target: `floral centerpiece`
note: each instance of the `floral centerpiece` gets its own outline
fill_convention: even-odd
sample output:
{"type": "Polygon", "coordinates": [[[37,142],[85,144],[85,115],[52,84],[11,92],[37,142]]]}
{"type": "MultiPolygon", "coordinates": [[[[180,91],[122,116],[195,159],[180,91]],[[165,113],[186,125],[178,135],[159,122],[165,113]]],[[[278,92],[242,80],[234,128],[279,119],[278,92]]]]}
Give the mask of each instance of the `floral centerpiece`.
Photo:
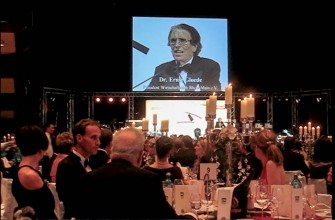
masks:
{"type": "Polygon", "coordinates": [[[245,153],[240,150],[245,147],[241,137],[236,128],[232,125],[228,123],[228,126],[219,130],[214,130],[211,136],[211,139],[215,144],[218,148],[224,149],[225,155],[222,168],[225,172],[222,172],[222,177],[225,181],[227,186],[231,186],[235,184],[238,184],[234,190],[234,195],[232,203],[232,214],[234,218],[243,217],[246,215],[247,205],[247,196],[251,179],[252,168],[250,165],[245,153]]]}

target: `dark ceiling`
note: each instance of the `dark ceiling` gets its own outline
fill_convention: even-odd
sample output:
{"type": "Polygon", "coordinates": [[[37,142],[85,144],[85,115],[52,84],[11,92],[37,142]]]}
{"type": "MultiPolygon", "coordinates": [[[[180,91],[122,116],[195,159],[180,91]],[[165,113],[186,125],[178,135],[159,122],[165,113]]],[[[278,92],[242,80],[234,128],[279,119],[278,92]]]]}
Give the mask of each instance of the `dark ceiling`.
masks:
{"type": "Polygon", "coordinates": [[[212,3],[208,1],[199,4],[185,1],[161,2],[155,4],[143,2],[115,1],[103,3],[93,2],[79,4],[67,2],[62,4],[36,5],[14,1],[7,6],[1,6],[1,20],[7,21],[15,26],[24,27],[18,34],[18,44],[25,53],[28,47],[29,55],[25,55],[27,64],[25,77],[31,81],[49,87],[98,91],[129,91],[130,85],[131,57],[131,15],[145,16],[210,17],[224,17],[229,19],[230,59],[230,80],[236,85],[236,89],[242,92],[247,91],[267,92],[324,89],[331,88],[333,83],[327,77],[334,73],[331,63],[332,51],[330,46],[334,39],[331,34],[334,28],[334,21],[333,14],[329,5],[314,4],[290,5],[261,5],[243,3],[232,5],[225,3],[212,3]]]}

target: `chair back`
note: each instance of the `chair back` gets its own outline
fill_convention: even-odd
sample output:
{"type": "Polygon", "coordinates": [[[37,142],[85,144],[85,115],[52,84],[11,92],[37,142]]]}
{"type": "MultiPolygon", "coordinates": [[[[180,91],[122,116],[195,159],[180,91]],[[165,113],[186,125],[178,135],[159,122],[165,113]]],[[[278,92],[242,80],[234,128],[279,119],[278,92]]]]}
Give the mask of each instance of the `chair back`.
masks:
{"type": "Polygon", "coordinates": [[[1,183],[1,189],[2,203],[4,204],[4,208],[2,216],[4,220],[12,220],[14,215],[14,210],[18,205],[18,204],[15,198],[12,193],[12,183],[13,179],[9,178],[2,178],[1,183]]]}
{"type": "Polygon", "coordinates": [[[57,217],[58,220],[63,220],[64,212],[64,205],[62,201],[60,201],[56,188],[56,184],[54,183],[48,183],[48,186],[52,193],[54,197],[55,201],[55,213],[57,217]]]}
{"type": "Polygon", "coordinates": [[[319,194],[327,194],[327,183],[325,178],[316,179],[312,178],[309,178],[308,182],[309,184],[313,184],[315,185],[315,189],[318,195],[319,194]]]}

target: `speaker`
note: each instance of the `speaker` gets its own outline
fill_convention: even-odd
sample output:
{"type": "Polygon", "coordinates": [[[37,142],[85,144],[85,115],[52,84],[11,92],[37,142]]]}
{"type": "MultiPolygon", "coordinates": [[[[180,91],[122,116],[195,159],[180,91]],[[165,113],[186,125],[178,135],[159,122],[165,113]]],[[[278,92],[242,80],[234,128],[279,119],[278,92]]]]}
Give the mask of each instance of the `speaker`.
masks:
{"type": "Polygon", "coordinates": [[[11,54],[16,52],[15,38],[15,34],[12,32],[1,32],[1,38],[0,45],[1,49],[0,50],[1,54],[11,54]]]}

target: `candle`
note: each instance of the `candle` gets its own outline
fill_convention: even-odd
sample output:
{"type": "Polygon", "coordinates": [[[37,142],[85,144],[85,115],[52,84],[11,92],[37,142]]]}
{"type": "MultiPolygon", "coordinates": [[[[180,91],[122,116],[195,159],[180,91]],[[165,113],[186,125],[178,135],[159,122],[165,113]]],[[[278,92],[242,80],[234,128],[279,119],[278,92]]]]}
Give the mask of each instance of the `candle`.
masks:
{"type": "Polygon", "coordinates": [[[157,125],[157,115],[155,112],[153,115],[153,125],[157,125]]]}
{"type": "Polygon", "coordinates": [[[148,131],[149,124],[149,120],[145,119],[143,119],[142,122],[142,130],[144,131],[148,131]]]}
{"type": "Polygon", "coordinates": [[[320,126],[317,126],[316,129],[316,134],[319,138],[320,134],[320,126]]]}
{"type": "Polygon", "coordinates": [[[247,101],[245,97],[242,101],[241,99],[241,108],[240,115],[241,121],[246,118],[247,118],[247,101]]]}
{"type": "Polygon", "coordinates": [[[209,97],[209,101],[208,114],[211,115],[216,115],[216,108],[217,96],[214,94],[209,97]]]}
{"type": "Polygon", "coordinates": [[[161,131],[168,131],[169,129],[169,120],[161,120],[161,131]]]}
{"type": "Polygon", "coordinates": [[[311,132],[311,122],[308,122],[307,128],[308,132],[311,132]]]}
{"type": "Polygon", "coordinates": [[[301,126],[299,126],[299,136],[302,136],[303,132],[302,134],[303,130],[303,127],[301,126]]]}
{"type": "Polygon", "coordinates": [[[304,135],[307,135],[307,126],[304,126],[304,135]]]}
{"type": "Polygon", "coordinates": [[[311,129],[313,137],[315,134],[315,127],[313,127],[311,129]]]}
{"type": "Polygon", "coordinates": [[[247,98],[247,117],[250,118],[255,118],[255,109],[254,98],[252,96],[251,94],[249,98],[247,98]]]}
{"type": "Polygon", "coordinates": [[[232,87],[230,83],[229,85],[225,87],[225,104],[232,104],[232,87]]]}

